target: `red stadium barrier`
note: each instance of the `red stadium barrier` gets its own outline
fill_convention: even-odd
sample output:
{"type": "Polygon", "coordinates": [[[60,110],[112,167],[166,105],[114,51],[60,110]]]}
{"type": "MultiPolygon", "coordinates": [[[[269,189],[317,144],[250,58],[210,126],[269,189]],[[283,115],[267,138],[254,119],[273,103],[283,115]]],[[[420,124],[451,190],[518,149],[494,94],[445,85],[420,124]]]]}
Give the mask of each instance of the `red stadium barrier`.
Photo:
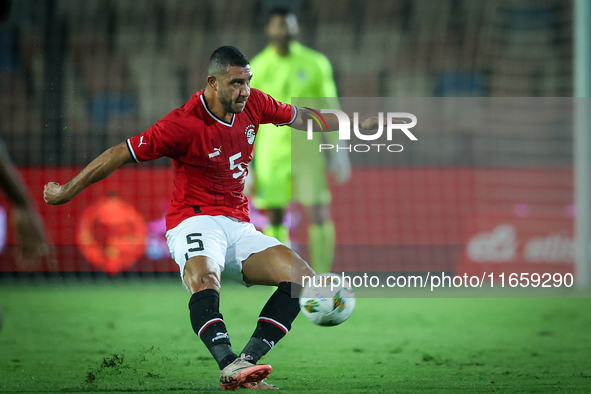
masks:
{"type": "Polygon", "coordinates": [[[528,214],[524,209],[521,215],[493,214],[487,214],[475,215],[472,219],[470,235],[467,237],[464,251],[456,273],[461,275],[476,276],[480,277],[484,275],[499,281],[499,275],[505,275],[505,282],[510,274],[557,274],[573,273],[574,257],[573,220],[565,215],[554,215],[528,214]]]}
{"type": "MultiPolygon", "coordinates": [[[[69,203],[57,206],[50,206],[44,203],[42,195],[44,184],[50,181],[65,183],[82,169],[77,167],[40,167],[20,168],[21,174],[27,184],[32,198],[37,205],[42,216],[57,259],[56,265],[46,260],[36,266],[17,267],[9,247],[1,256],[0,271],[45,271],[88,272],[105,270],[114,273],[121,271],[174,271],[178,269],[166,249],[164,234],[165,230],[163,218],[172,192],[172,173],[169,167],[136,166],[121,167],[106,179],[88,188],[69,203]],[[111,258],[109,263],[106,256],[114,254],[113,250],[122,249],[120,244],[109,252],[108,242],[98,246],[91,252],[88,245],[84,246],[82,230],[87,226],[83,223],[85,210],[101,202],[106,196],[118,196],[121,201],[133,207],[145,222],[146,230],[144,253],[140,253],[138,260],[136,251],[132,252],[132,260],[111,258]],[[104,250],[105,259],[101,264],[98,257],[101,253],[99,248],[104,250]],[[83,250],[90,259],[95,261],[96,266],[90,263],[85,257],[83,250]]],[[[105,223],[94,223],[91,230],[95,239],[105,238],[99,233],[106,231],[114,232],[116,228],[105,223]]],[[[105,214],[105,221],[113,220],[109,216],[134,216],[133,211],[122,212],[116,208],[111,208],[111,214],[105,214]]],[[[132,240],[137,237],[142,228],[135,223],[136,228],[132,232],[132,240]]],[[[14,243],[14,234],[9,234],[8,244],[14,243]]]]}
{"type": "MultiPolygon", "coordinates": [[[[390,168],[367,167],[354,169],[352,177],[347,184],[333,188],[332,214],[336,225],[338,246],[333,271],[416,271],[439,270],[454,271],[462,258],[462,270],[467,262],[463,248],[476,232],[491,231],[501,222],[475,229],[474,219],[500,214],[517,221],[529,217],[542,218],[548,232],[572,229],[572,170],[568,168],[470,168],[428,167],[390,168]]],[[[45,261],[36,266],[17,267],[12,256],[12,248],[7,246],[0,256],[0,271],[99,271],[105,268],[104,264],[92,265],[82,252],[77,237],[85,210],[110,195],[116,195],[135,210],[145,221],[147,234],[143,253],[137,260],[113,265],[107,271],[176,271],[177,267],[170,257],[165,244],[163,216],[172,192],[172,176],[170,167],[131,165],[118,170],[105,180],[88,188],[67,205],[49,206],[42,201],[43,185],[49,181],[65,182],[81,169],[72,167],[35,167],[19,168],[43,217],[57,257],[57,265],[45,261]]],[[[306,256],[305,220],[292,230],[295,245],[306,256]]],[[[96,232],[107,231],[105,223],[90,230],[96,232]]],[[[14,243],[13,234],[9,234],[8,244],[14,243]]],[[[100,248],[109,248],[104,242],[100,248]]]]}

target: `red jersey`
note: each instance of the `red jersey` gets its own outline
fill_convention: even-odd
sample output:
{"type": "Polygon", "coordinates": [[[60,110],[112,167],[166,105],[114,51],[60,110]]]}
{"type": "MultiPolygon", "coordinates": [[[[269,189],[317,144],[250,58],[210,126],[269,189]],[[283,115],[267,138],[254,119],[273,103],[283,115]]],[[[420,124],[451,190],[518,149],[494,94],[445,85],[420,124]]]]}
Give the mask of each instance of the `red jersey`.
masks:
{"type": "Polygon", "coordinates": [[[243,191],[246,176],[248,172],[248,163],[252,160],[254,143],[259,124],[273,123],[279,126],[292,123],[297,115],[296,107],[273,100],[271,96],[252,88],[243,112],[233,115],[230,123],[226,122],[216,117],[208,108],[203,91],[195,93],[190,100],[181,107],[171,112],[146,131],[127,140],[128,149],[136,162],[149,161],[165,156],[172,160],[174,181],[173,193],[166,217],[167,230],[175,227],[188,217],[201,214],[208,215],[224,215],[233,217],[243,221],[249,221],[248,201],[243,191]]]}

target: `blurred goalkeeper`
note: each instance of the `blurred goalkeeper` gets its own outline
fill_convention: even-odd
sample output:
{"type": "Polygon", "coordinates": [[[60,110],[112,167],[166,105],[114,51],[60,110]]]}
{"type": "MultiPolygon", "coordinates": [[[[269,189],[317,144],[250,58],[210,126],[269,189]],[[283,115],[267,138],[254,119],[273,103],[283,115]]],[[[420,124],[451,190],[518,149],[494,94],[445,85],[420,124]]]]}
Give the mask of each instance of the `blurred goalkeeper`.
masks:
{"type": "MultiPolygon", "coordinates": [[[[346,182],[350,175],[350,163],[346,152],[335,153],[331,150],[328,158],[322,154],[315,154],[322,139],[337,140],[336,133],[316,134],[313,140],[307,141],[305,133],[291,133],[289,128],[278,129],[271,125],[261,125],[257,137],[257,145],[252,167],[253,171],[255,195],[253,202],[256,208],[266,211],[270,223],[262,232],[278,239],[285,244],[289,244],[289,230],[284,224],[284,216],[291,199],[304,207],[310,222],[308,229],[308,241],[311,265],[317,273],[329,272],[334,258],[335,240],[335,227],[331,219],[329,205],[332,197],[327,182],[326,170],[331,172],[338,183],[346,182]]],[[[293,39],[299,32],[297,17],[286,8],[275,8],[270,12],[266,32],[270,42],[264,50],[252,59],[251,66],[256,77],[253,81],[253,87],[264,91],[282,102],[290,103],[292,97],[318,97],[310,107],[338,109],[337,93],[330,62],[323,54],[306,47],[293,39]]]]}

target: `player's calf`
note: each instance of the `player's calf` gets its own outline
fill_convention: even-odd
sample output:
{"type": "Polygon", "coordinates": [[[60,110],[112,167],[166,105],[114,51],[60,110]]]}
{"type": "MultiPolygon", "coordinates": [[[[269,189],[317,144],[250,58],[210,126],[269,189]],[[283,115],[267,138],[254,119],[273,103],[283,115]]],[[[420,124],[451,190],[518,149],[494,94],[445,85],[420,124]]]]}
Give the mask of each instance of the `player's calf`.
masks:
{"type": "Polygon", "coordinates": [[[262,310],[258,319],[256,328],[250,340],[242,352],[242,353],[251,357],[255,363],[277,344],[277,342],[287,334],[291,328],[291,324],[295,319],[300,310],[299,303],[299,299],[291,296],[292,289],[295,285],[297,291],[301,290],[301,286],[290,282],[281,282],[262,310]]]}
{"type": "Polygon", "coordinates": [[[216,290],[210,289],[206,289],[192,295],[189,305],[191,323],[195,333],[199,336],[218,364],[220,370],[224,368],[237,359],[237,355],[233,352],[227,330],[222,315],[219,311],[219,294],[216,290]]]}

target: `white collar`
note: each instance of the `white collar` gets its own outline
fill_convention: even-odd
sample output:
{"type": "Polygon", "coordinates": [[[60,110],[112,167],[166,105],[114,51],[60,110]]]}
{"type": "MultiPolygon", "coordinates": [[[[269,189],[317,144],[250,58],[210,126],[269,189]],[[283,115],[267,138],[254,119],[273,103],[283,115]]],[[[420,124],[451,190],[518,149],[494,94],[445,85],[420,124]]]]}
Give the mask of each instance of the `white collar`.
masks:
{"type": "Polygon", "coordinates": [[[231,127],[232,127],[234,122],[235,116],[237,114],[232,114],[232,119],[230,123],[224,121],[220,119],[211,112],[208,107],[205,101],[204,96],[204,92],[200,97],[205,109],[210,116],[218,122],[226,126],[231,127]]]}

